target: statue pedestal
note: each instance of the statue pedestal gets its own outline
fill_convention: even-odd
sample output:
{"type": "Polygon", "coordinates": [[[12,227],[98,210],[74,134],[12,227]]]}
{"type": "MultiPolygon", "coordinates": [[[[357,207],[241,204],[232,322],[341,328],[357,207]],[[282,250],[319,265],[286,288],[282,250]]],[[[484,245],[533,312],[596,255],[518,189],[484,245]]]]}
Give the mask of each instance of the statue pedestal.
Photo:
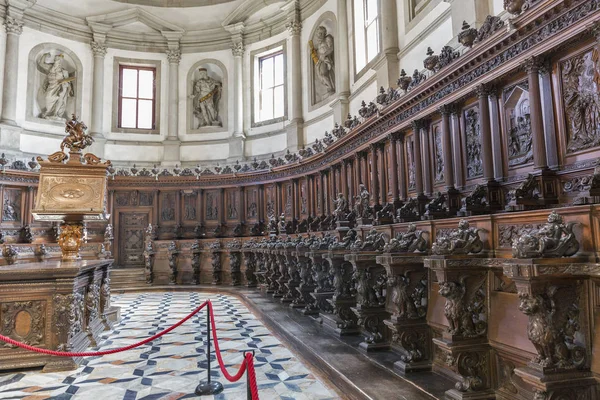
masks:
{"type": "Polygon", "coordinates": [[[426,320],[428,292],[428,273],[423,264],[424,257],[419,255],[404,253],[387,253],[376,257],[377,263],[385,267],[388,278],[388,300],[385,307],[392,316],[384,322],[390,332],[392,349],[401,355],[400,360],[394,363],[394,368],[402,373],[427,370],[431,369],[432,350],[431,341],[431,332],[426,320]]]}
{"type": "MultiPolygon", "coordinates": [[[[11,265],[0,267],[0,308],[2,312],[2,334],[16,340],[33,346],[61,351],[80,352],[86,350],[91,344],[98,343],[102,332],[110,329],[119,319],[119,308],[110,306],[110,268],[112,260],[82,260],[73,262],[51,261],[11,265]]],[[[83,358],[60,358],[24,350],[5,344],[0,352],[0,370],[44,366],[44,372],[52,372],[76,369],[83,358]]]]}

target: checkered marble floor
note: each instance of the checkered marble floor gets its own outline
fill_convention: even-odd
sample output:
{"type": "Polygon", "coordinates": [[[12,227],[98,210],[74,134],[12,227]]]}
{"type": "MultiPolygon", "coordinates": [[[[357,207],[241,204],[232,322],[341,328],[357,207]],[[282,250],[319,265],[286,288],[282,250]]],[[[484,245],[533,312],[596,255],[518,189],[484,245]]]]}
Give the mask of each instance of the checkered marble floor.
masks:
{"type": "MultiPolygon", "coordinates": [[[[45,374],[37,371],[0,374],[0,399],[21,399],[34,400],[49,399],[146,400],[195,398],[194,391],[199,381],[206,378],[206,313],[202,311],[180,327],[151,343],[129,351],[101,357],[89,358],[75,371],[45,374]]],[[[122,320],[113,331],[105,334],[99,349],[104,350],[128,345],[150,336],[175,323],[208,298],[212,299],[216,318],[219,341],[224,361],[230,372],[236,372],[242,360],[243,350],[255,350],[256,358],[255,362],[260,400],[282,399],[309,400],[339,399],[334,391],[321,381],[269,332],[241,302],[232,296],[198,293],[159,293],[127,294],[113,296],[113,304],[121,307],[122,320]]],[[[213,351],[212,378],[222,382],[225,389],[220,395],[203,396],[202,399],[242,400],[246,398],[245,377],[237,383],[229,383],[220,373],[213,351]]]]}

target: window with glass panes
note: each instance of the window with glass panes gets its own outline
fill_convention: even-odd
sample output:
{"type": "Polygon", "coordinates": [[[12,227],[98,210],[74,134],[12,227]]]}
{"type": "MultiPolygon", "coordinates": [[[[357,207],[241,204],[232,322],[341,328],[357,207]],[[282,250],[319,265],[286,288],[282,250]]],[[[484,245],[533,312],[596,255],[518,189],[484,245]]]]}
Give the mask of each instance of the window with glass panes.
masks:
{"type": "Polygon", "coordinates": [[[149,67],[141,67],[120,65],[119,106],[119,128],[144,129],[150,130],[155,129],[155,85],[156,69],[149,67]]]}
{"type": "Polygon", "coordinates": [[[259,71],[259,93],[258,122],[279,118],[284,116],[285,97],[284,90],[285,81],[284,76],[284,65],[283,52],[277,52],[264,57],[260,57],[258,61],[259,71]]]}
{"type": "Polygon", "coordinates": [[[380,51],[379,26],[379,14],[378,10],[379,6],[379,0],[354,0],[355,53],[356,71],[361,71],[369,62],[373,60],[380,51]]]}

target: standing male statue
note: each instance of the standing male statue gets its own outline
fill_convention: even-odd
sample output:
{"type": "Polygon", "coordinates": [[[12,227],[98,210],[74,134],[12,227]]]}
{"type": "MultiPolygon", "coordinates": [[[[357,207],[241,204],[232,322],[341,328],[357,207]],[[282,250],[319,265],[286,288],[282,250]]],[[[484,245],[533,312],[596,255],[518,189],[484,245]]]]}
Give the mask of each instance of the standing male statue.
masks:
{"type": "Polygon", "coordinates": [[[193,102],[194,114],[200,121],[198,128],[209,126],[222,126],[219,114],[219,102],[221,95],[222,83],[208,76],[208,71],[204,68],[199,68],[199,79],[194,82],[193,93],[193,102]]]}
{"type": "Polygon", "coordinates": [[[314,41],[310,41],[311,55],[314,65],[315,76],[325,89],[325,93],[321,94],[321,99],[327,98],[331,94],[335,93],[335,71],[334,40],[332,35],[327,33],[327,29],[323,26],[319,26],[315,34],[314,41]]]}
{"type": "Polygon", "coordinates": [[[45,61],[52,56],[50,53],[45,53],[40,59],[37,64],[38,70],[46,76],[41,88],[45,97],[45,107],[42,107],[42,111],[39,117],[50,120],[61,121],[67,119],[66,110],[68,98],[74,96],[73,82],[75,77],[71,77],[67,69],[63,67],[64,56],[61,54],[54,56],[53,62],[49,63],[45,61]]]}

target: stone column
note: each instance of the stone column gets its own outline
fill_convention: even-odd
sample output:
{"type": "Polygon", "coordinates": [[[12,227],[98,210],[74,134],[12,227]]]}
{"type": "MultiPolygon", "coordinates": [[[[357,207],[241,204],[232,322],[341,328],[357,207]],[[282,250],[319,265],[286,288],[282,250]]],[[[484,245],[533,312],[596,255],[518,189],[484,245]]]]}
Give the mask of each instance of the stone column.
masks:
{"type": "Polygon", "coordinates": [[[423,178],[424,190],[427,195],[431,195],[433,192],[431,162],[430,130],[430,120],[422,120],[421,129],[420,131],[422,136],[423,142],[422,148],[423,172],[423,178]]]}
{"type": "Polygon", "coordinates": [[[404,133],[399,133],[397,137],[399,145],[398,158],[398,166],[400,167],[393,171],[398,176],[398,201],[401,202],[407,199],[407,190],[406,173],[407,167],[405,159],[405,142],[404,133]]]}
{"type": "Polygon", "coordinates": [[[539,78],[539,72],[543,61],[536,57],[531,57],[524,62],[523,67],[526,70],[528,78],[531,125],[533,147],[534,169],[539,170],[547,169],[548,165],[546,153],[546,146],[544,132],[544,125],[539,78]]]}
{"type": "Polygon", "coordinates": [[[461,109],[460,105],[454,104],[451,108],[451,124],[453,147],[454,173],[455,179],[455,187],[462,188],[465,186],[464,173],[463,166],[464,166],[462,154],[460,115],[461,109]]]}
{"type": "Polygon", "coordinates": [[[244,38],[243,36],[245,25],[242,23],[232,25],[225,27],[232,35],[232,53],[234,58],[233,79],[233,134],[229,141],[229,155],[228,159],[232,161],[244,158],[245,138],[243,122],[244,122],[244,106],[243,99],[244,95],[243,86],[243,59],[245,52],[244,38]]]}
{"type": "Polygon", "coordinates": [[[396,0],[380,0],[380,12],[379,16],[381,25],[381,52],[379,61],[373,67],[377,73],[377,86],[386,88],[391,87],[396,87],[399,74],[399,69],[398,54],[399,50],[398,43],[398,21],[396,6],[396,0]]]}
{"type": "Polygon", "coordinates": [[[487,182],[494,181],[493,160],[491,130],[489,104],[488,97],[490,89],[488,85],[482,84],[475,89],[478,97],[479,111],[479,119],[481,139],[481,154],[483,166],[483,179],[487,182]]]}
{"type": "Polygon", "coordinates": [[[104,63],[107,49],[103,41],[91,41],[91,47],[94,58],[92,92],[92,107],[91,134],[96,137],[103,137],[104,132],[103,127],[103,102],[104,80],[104,63]]]}
{"type": "Polygon", "coordinates": [[[177,47],[173,47],[166,51],[169,64],[169,80],[168,103],[168,133],[166,141],[164,143],[164,160],[162,165],[173,165],[179,163],[180,153],[180,142],[178,136],[179,120],[178,122],[179,106],[179,65],[181,58],[181,52],[177,43],[177,47]]]}
{"type": "Polygon", "coordinates": [[[6,15],[5,26],[7,35],[6,42],[6,49],[4,73],[3,101],[2,116],[1,121],[3,124],[16,125],[17,88],[18,74],[19,68],[18,63],[19,41],[23,29],[22,12],[17,16],[6,15]]]}
{"type": "Polygon", "coordinates": [[[337,32],[335,45],[337,48],[338,58],[336,61],[336,90],[338,94],[337,100],[332,104],[334,121],[340,122],[345,120],[349,111],[350,81],[350,69],[349,71],[351,53],[349,49],[348,20],[347,0],[339,0],[337,3],[337,32]]]}
{"type": "Polygon", "coordinates": [[[302,65],[300,36],[302,28],[298,0],[288,4],[287,10],[288,12],[288,20],[286,27],[290,35],[288,41],[289,45],[288,50],[288,60],[287,65],[289,77],[289,89],[288,93],[289,107],[289,123],[287,127],[287,147],[291,152],[295,152],[304,145],[303,136],[303,124],[302,103],[303,99],[302,92],[302,65]]]}

